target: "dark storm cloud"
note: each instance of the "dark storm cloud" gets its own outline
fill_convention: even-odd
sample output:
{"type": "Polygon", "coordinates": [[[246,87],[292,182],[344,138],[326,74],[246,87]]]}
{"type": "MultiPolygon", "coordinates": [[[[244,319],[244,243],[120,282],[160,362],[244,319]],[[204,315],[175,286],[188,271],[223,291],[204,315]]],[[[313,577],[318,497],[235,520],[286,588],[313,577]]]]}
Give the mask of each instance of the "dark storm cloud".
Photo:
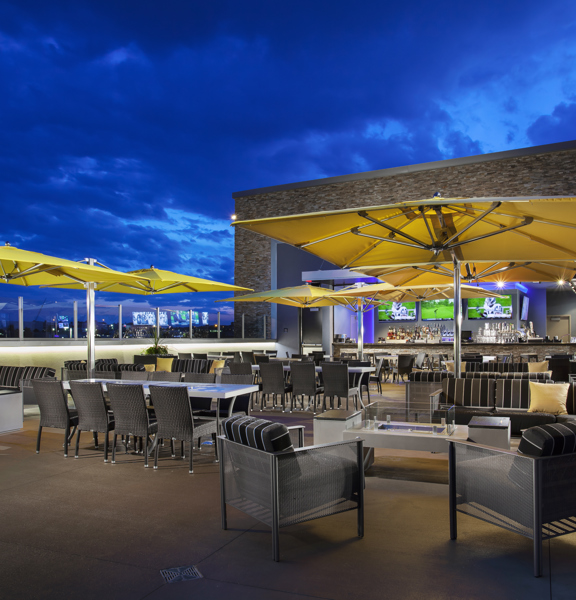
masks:
{"type": "Polygon", "coordinates": [[[151,265],[208,278],[233,281],[233,241],[227,222],[234,209],[232,191],[474,154],[574,137],[573,109],[567,94],[575,85],[566,58],[574,54],[574,8],[570,3],[552,0],[544,5],[535,1],[487,2],[475,6],[454,2],[425,3],[305,1],[280,2],[107,0],[0,2],[0,190],[4,238],[19,246],[71,258],[93,256],[112,267],[127,270],[151,265]],[[556,89],[556,102],[539,101],[556,89]]]}

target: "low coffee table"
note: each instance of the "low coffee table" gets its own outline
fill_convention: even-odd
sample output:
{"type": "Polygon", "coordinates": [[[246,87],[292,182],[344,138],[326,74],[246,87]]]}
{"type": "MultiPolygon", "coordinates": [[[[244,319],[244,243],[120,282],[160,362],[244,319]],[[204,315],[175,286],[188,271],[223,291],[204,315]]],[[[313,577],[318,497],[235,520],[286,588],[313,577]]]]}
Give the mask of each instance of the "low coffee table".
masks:
{"type": "Polygon", "coordinates": [[[447,441],[454,440],[466,441],[468,437],[468,426],[456,425],[451,427],[451,433],[448,433],[448,426],[439,424],[410,423],[399,421],[392,421],[388,423],[384,421],[363,421],[363,422],[343,431],[343,439],[347,440],[362,437],[366,447],[433,452],[448,452],[448,446],[447,441]],[[438,429],[435,435],[433,427],[438,429]]]}

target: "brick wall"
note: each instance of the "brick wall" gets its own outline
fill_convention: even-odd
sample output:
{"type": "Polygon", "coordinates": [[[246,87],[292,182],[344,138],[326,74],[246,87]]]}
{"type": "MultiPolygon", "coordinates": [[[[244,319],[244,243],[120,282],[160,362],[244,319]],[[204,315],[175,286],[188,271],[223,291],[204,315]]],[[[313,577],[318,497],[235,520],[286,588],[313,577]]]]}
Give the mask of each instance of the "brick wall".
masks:
{"type": "MultiPolygon", "coordinates": [[[[386,171],[373,178],[281,190],[237,198],[235,210],[238,220],[269,217],[361,206],[371,206],[429,198],[439,191],[443,197],[463,197],[553,196],[576,195],[576,148],[486,161],[398,174],[386,175],[386,171]]],[[[237,228],[235,242],[235,284],[259,290],[271,289],[271,248],[269,238],[237,228]]],[[[243,312],[253,315],[270,315],[270,305],[247,304],[235,305],[235,320],[243,312]]]]}

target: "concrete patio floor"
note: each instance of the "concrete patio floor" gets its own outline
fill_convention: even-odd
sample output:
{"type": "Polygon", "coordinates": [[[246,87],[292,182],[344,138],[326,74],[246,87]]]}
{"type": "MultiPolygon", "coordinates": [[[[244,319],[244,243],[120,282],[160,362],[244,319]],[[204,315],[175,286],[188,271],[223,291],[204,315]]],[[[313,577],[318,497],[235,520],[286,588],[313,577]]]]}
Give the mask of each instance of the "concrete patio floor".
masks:
{"type": "MultiPolygon", "coordinates": [[[[95,450],[90,436],[84,433],[79,460],[62,458],[62,431],[46,429],[43,433],[41,453],[36,455],[35,444],[38,416],[26,417],[24,430],[0,436],[0,596],[3,600],[59,598],[149,600],[189,598],[241,600],[315,598],[336,600],[396,598],[409,599],[514,599],[576,599],[576,535],[558,538],[544,544],[544,576],[536,580],[532,575],[532,541],[463,515],[459,515],[459,540],[450,542],[448,516],[447,455],[437,454],[378,451],[375,465],[366,474],[365,538],[356,537],[356,512],[349,512],[285,528],[280,533],[281,563],[272,562],[271,530],[249,517],[229,507],[227,532],[221,529],[218,467],[210,453],[196,453],[194,475],[188,475],[187,461],[173,460],[165,450],[157,470],[143,468],[143,457],[120,452],[115,465],[103,463],[103,449],[95,450]],[[160,570],[194,564],[204,577],[193,581],[164,583],[160,570]]],[[[283,421],[307,425],[307,443],[311,444],[312,414],[300,412],[282,416],[283,421]]],[[[403,386],[388,384],[382,392],[387,399],[402,398],[403,386]]],[[[280,414],[264,413],[265,418],[275,419],[280,414]]]]}

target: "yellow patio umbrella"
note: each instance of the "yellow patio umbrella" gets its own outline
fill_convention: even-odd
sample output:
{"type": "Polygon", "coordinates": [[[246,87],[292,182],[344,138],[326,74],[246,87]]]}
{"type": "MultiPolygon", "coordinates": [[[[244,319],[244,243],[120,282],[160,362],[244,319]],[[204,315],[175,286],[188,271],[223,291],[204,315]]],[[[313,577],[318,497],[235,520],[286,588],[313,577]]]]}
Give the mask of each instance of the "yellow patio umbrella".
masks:
{"type": "Polygon", "coordinates": [[[259,302],[279,304],[295,307],[299,309],[299,352],[302,353],[302,308],[323,307],[348,304],[345,297],[332,298],[333,290],[310,285],[297,286],[253,293],[215,301],[218,302],[259,302]]]}
{"type": "MultiPolygon", "coordinates": [[[[459,339],[462,318],[460,296],[460,263],[484,262],[567,261],[576,258],[576,197],[443,198],[436,197],[417,201],[245,221],[235,221],[233,225],[288,243],[331,262],[342,268],[361,269],[373,266],[388,266],[447,262],[451,262],[456,266],[454,275],[455,340],[459,339]]],[[[457,373],[459,372],[460,352],[456,341],[454,350],[457,373]]]]}
{"type": "Polygon", "coordinates": [[[72,287],[76,289],[86,289],[87,293],[87,376],[93,375],[95,362],[94,355],[95,338],[94,317],[94,290],[96,286],[102,284],[109,285],[123,282],[129,285],[138,285],[142,280],[141,276],[127,274],[99,266],[95,266],[93,259],[87,259],[89,264],[62,259],[34,252],[16,248],[7,244],[0,248],[0,281],[11,284],[26,286],[59,287],[72,287]]]}
{"type": "MultiPolygon", "coordinates": [[[[94,315],[94,291],[105,291],[129,294],[133,293],[145,295],[172,293],[229,291],[252,291],[247,288],[232,285],[158,269],[151,268],[128,272],[124,280],[116,280],[103,281],[94,286],[91,294],[87,300],[89,324],[91,323],[93,331],[94,315]]],[[[48,286],[69,289],[78,289],[79,285],[73,282],[55,283],[48,286]]],[[[88,369],[93,371],[95,362],[93,354],[90,361],[90,351],[88,369]]],[[[155,325],[159,331],[159,322],[155,325]]]]}

